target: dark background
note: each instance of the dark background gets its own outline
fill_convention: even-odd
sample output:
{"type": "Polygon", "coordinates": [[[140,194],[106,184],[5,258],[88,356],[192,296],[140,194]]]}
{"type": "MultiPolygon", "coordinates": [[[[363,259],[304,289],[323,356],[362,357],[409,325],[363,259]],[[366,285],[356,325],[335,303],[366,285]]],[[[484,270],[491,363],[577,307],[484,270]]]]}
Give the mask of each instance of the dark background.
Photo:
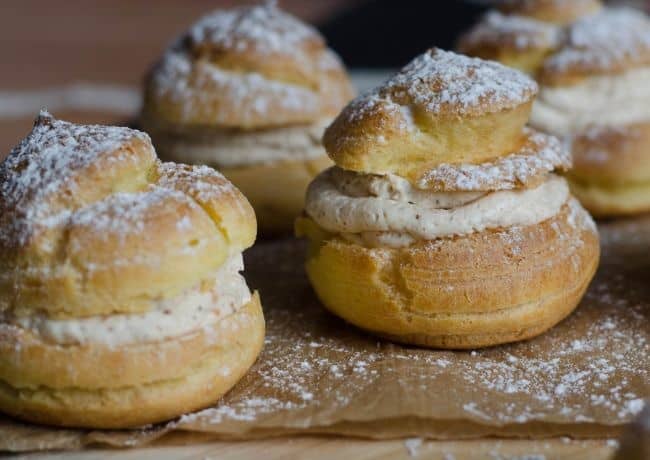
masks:
{"type": "MultiPolygon", "coordinates": [[[[353,6],[332,12],[330,16],[322,19],[318,24],[332,48],[336,50],[350,67],[400,67],[416,55],[433,46],[449,49],[453,49],[460,32],[466,30],[477,21],[490,4],[490,0],[368,0],[355,2],[353,6]]],[[[650,0],[604,0],[611,5],[628,5],[645,9],[650,12],[650,0]]]]}
{"type": "Polygon", "coordinates": [[[485,5],[459,0],[425,1],[411,0],[369,0],[325,19],[319,26],[332,48],[336,50],[350,67],[400,67],[429,47],[434,46],[446,49],[453,49],[459,32],[470,27],[486,9],[485,5]]]}

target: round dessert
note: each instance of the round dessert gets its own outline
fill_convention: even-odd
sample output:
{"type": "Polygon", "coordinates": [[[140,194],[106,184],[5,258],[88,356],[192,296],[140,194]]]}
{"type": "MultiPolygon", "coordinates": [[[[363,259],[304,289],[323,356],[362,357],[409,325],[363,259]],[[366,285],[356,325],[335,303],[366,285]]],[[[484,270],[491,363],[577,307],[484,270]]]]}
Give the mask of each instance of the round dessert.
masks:
{"type": "Polygon", "coordinates": [[[504,12],[511,14],[522,15],[542,21],[560,24],[568,24],[580,18],[594,13],[598,11],[602,8],[602,2],[599,0],[500,0],[498,4],[500,9],[504,12]]]}
{"type": "Polygon", "coordinates": [[[261,230],[268,232],[290,231],[293,220],[303,207],[306,186],[316,174],[331,164],[321,144],[323,130],[353,94],[351,83],[338,57],[326,47],[324,39],[314,28],[279,10],[271,2],[264,5],[216,11],[200,19],[169,48],[147,77],[142,118],[142,124],[151,135],[162,159],[208,165],[217,168],[248,197],[257,214],[261,230]]]}
{"type": "Polygon", "coordinates": [[[461,37],[458,44],[459,51],[469,55],[498,61],[506,65],[533,75],[541,69],[547,57],[562,45],[566,32],[565,26],[583,17],[591,15],[600,10],[602,6],[600,0],[504,0],[498,3],[499,10],[489,11],[477,24],[461,37]]]}
{"type": "Polygon", "coordinates": [[[540,68],[546,57],[559,46],[562,36],[562,29],[557,25],[518,15],[507,15],[497,11],[490,11],[471,29],[459,39],[458,49],[461,53],[486,59],[495,60],[507,66],[512,67],[533,75],[540,68]]]}
{"type": "Polygon", "coordinates": [[[63,426],[98,428],[124,428],[159,422],[214,403],[241,378],[255,360],[263,345],[264,323],[258,293],[251,294],[242,275],[242,251],[253,244],[256,232],[255,214],[243,195],[220,174],[209,168],[159,162],[147,134],[127,128],[77,125],[55,119],[42,111],[32,131],[0,165],[0,411],[23,420],[63,426]]]}
{"type": "Polygon", "coordinates": [[[396,173],[415,183],[422,179],[423,173],[442,163],[478,163],[499,157],[503,152],[516,152],[527,140],[522,131],[528,120],[537,88],[535,82],[519,72],[496,63],[478,59],[462,58],[455,54],[438,50],[431,50],[416,58],[381,86],[362,95],[351,102],[326,130],[323,140],[327,152],[337,165],[348,170],[369,173],[396,173]]]}
{"type": "Polygon", "coordinates": [[[605,9],[598,14],[583,19],[570,26],[564,45],[546,60],[540,74],[541,90],[532,112],[531,123],[534,127],[562,138],[571,146],[575,165],[570,174],[570,180],[574,193],[592,213],[598,216],[617,216],[650,211],[650,19],[642,13],[626,9],[617,10],[605,9]]]}
{"type": "Polygon", "coordinates": [[[296,221],[296,233],[311,240],[306,267],[312,285],[325,307],[349,322],[378,335],[403,343],[442,348],[475,348],[526,339],[538,335],[559,322],[576,307],[595,272],[599,256],[598,234],[591,218],[571,195],[565,179],[553,173],[570,167],[570,155],[557,139],[524,127],[526,120],[520,118],[536,93],[536,85],[523,74],[494,63],[434,49],[417,58],[397,75],[373,92],[350,103],[325,134],[325,146],[337,165],[320,174],[309,186],[304,215],[296,221]],[[466,121],[463,134],[477,144],[468,149],[459,149],[455,136],[466,121]],[[424,136],[436,136],[438,149],[420,150],[424,136]],[[416,113],[417,122],[405,123],[401,130],[397,121],[402,113],[416,113]],[[499,118],[483,125],[481,115],[498,113],[499,118]],[[489,155],[481,155],[481,147],[494,147],[489,155]],[[455,119],[445,118],[449,112],[458,114],[455,119]],[[422,126],[439,127],[423,131],[422,126]],[[517,113],[515,124],[510,116],[517,113]]]}

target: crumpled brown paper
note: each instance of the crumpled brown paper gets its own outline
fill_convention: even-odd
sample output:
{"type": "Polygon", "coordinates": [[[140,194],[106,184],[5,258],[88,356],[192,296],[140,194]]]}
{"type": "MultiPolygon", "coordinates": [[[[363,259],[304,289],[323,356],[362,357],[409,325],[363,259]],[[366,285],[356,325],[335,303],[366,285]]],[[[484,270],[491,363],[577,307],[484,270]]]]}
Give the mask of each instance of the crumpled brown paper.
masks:
{"type": "Polygon", "coordinates": [[[159,426],[127,431],[83,431],[38,427],[0,418],[0,451],[77,448],[90,444],[137,447],[176,430],[211,433],[218,438],[240,439],[298,433],[321,433],[378,438],[417,436],[439,439],[456,439],[486,436],[537,437],[565,435],[575,437],[615,437],[643,406],[643,398],[650,396],[650,217],[602,225],[603,258],[600,270],[578,310],[550,332],[528,342],[474,351],[436,351],[396,345],[373,338],[325,312],[316,300],[302,270],[304,244],[291,240],[260,243],[246,255],[246,275],[251,286],[260,290],[267,320],[266,348],[248,375],[216,406],[159,426]]]}

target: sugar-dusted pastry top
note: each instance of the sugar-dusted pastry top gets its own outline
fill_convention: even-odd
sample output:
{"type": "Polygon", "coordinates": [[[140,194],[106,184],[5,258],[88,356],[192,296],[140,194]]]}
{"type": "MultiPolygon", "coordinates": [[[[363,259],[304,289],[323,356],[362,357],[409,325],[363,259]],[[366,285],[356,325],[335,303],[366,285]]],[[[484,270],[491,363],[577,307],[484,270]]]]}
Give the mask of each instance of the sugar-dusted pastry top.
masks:
{"type": "MultiPolygon", "coordinates": [[[[537,85],[523,74],[499,64],[434,48],[415,58],[403,69],[380,86],[357,98],[345,108],[341,115],[352,121],[366,116],[380,110],[389,112],[404,107],[410,108],[410,113],[427,114],[441,117],[475,116],[513,108],[528,102],[534,97],[537,91],[537,85]]],[[[402,112],[402,119],[405,124],[410,122],[409,112],[402,112]]]]}
{"type": "Polygon", "coordinates": [[[601,0],[499,0],[498,5],[501,10],[508,13],[526,16],[543,21],[564,24],[572,22],[579,18],[593,13],[599,10],[602,6],[601,0]]]}
{"type": "Polygon", "coordinates": [[[218,50],[235,53],[239,53],[247,51],[262,55],[265,54],[282,55],[290,58],[293,52],[305,52],[312,48],[320,48],[324,46],[324,41],[316,29],[294,17],[281,11],[270,1],[265,4],[247,8],[242,8],[217,10],[204,16],[191,26],[184,37],[190,49],[199,55],[203,51],[210,53],[218,50]],[[292,51],[291,47],[297,48],[292,51]]]}
{"type": "Polygon", "coordinates": [[[571,166],[571,153],[557,138],[525,127],[524,132],[526,140],[520,149],[506,156],[490,161],[478,164],[443,164],[424,172],[416,184],[419,188],[437,191],[456,192],[487,191],[502,190],[536,186],[545,180],[548,173],[556,171],[567,171],[571,166]]]}
{"type": "Polygon", "coordinates": [[[253,243],[256,231],[254,212],[242,194],[218,172],[206,167],[193,167],[159,162],[147,135],[133,129],[90,125],[78,125],[58,120],[46,112],[41,112],[32,131],[0,165],[0,310],[11,310],[19,316],[40,310],[54,316],[88,316],[104,313],[146,311],[154,300],[171,296],[196,283],[215,270],[233,252],[239,252],[253,243]]]}
{"type": "Polygon", "coordinates": [[[380,174],[393,173],[417,182],[423,172],[445,163],[479,163],[509,154],[519,148],[522,142],[522,130],[528,119],[532,103],[538,88],[536,83],[525,74],[495,62],[470,57],[434,48],[415,58],[399,72],[381,85],[351,101],[326,130],[322,141],[326,150],[335,163],[343,168],[361,172],[380,174]]]}
{"type": "Polygon", "coordinates": [[[494,47],[512,49],[519,51],[523,51],[531,49],[552,49],[560,44],[562,33],[561,28],[553,24],[522,16],[503,14],[497,11],[490,11],[466,34],[462,36],[459,45],[459,50],[464,53],[480,47],[494,47]]]}
{"type": "Polygon", "coordinates": [[[618,73],[631,68],[650,65],[650,19],[642,12],[630,9],[603,9],[600,13],[580,19],[569,27],[566,38],[561,48],[545,61],[539,78],[543,83],[553,85],[569,84],[595,74],[618,73]]]}
{"type": "Polygon", "coordinates": [[[146,84],[144,116],[174,124],[194,124],[249,128],[311,122],[327,115],[333,116],[352,96],[351,84],[339,59],[326,45],[323,38],[314,28],[283,12],[271,3],[262,5],[216,11],[203,17],[178,39],[151,71],[146,84]]]}
{"type": "Polygon", "coordinates": [[[130,170],[137,171],[131,178],[132,185],[137,188],[147,183],[147,171],[156,161],[155,153],[151,147],[149,138],[145,133],[127,128],[92,125],[77,125],[54,119],[49,113],[42,111],[36,120],[32,132],[18,144],[0,166],[0,243],[3,248],[19,247],[30,243],[39,234],[39,230],[54,227],[63,223],[70,217],[70,208],[78,206],[84,202],[94,202],[107,192],[118,177],[130,170]],[[104,179],[105,187],[98,180],[101,175],[104,179]]]}

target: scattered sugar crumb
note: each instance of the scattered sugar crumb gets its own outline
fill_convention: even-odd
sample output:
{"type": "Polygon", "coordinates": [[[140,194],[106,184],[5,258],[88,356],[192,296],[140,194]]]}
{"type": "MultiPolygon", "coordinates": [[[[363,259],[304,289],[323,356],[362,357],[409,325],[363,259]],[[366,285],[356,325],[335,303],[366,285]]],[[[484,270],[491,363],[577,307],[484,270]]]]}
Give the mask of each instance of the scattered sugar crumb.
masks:
{"type": "Polygon", "coordinates": [[[411,457],[415,457],[419,456],[420,449],[423,443],[423,438],[410,438],[403,441],[408,454],[411,457]]]}

